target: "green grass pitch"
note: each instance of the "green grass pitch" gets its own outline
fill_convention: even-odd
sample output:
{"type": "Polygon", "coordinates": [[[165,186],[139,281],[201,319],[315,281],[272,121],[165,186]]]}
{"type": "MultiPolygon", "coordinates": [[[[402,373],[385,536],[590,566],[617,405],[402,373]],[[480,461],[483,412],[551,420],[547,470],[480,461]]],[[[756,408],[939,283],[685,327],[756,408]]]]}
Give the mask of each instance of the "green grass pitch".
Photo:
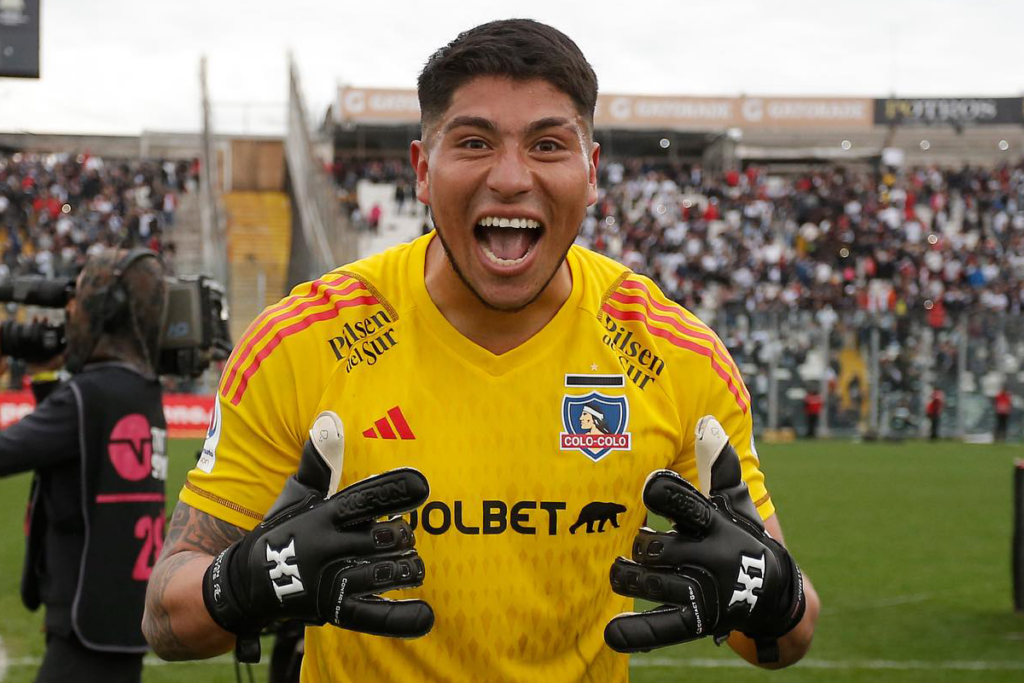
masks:
{"type": "MultiPolygon", "coordinates": [[[[701,642],[634,657],[631,679],[638,683],[768,680],[850,682],[871,681],[1024,681],[1024,616],[1013,613],[1010,571],[1012,468],[1019,446],[971,446],[954,443],[855,444],[841,441],[760,446],[762,461],[788,543],[822,597],[823,609],[813,649],[804,662],[782,673],[763,672],[742,664],[728,649],[701,642]]],[[[7,655],[6,683],[30,683],[42,651],[41,614],[29,614],[20,603],[18,590],[23,552],[23,520],[29,479],[26,475],[0,480],[0,632],[7,655]]],[[[145,683],[188,680],[192,683],[230,683],[236,679],[229,659],[223,658],[210,662],[146,666],[145,683]]],[[[177,491],[200,442],[171,441],[171,470],[168,491],[177,491]]],[[[256,669],[256,680],[266,680],[266,666],[256,669]]]]}

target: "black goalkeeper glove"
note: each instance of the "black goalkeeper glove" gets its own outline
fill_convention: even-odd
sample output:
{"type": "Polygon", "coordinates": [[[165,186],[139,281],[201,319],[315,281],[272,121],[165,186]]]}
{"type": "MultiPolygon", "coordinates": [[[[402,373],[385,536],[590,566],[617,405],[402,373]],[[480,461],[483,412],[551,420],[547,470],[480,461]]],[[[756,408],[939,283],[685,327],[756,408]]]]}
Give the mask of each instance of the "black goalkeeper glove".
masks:
{"type": "Polygon", "coordinates": [[[422,585],[426,571],[415,549],[413,531],[404,520],[393,516],[413,510],[424,502],[430,492],[425,477],[415,469],[399,469],[362,480],[327,498],[340,478],[343,440],[340,418],[328,411],[318,417],[303,450],[298,473],[289,478],[284,489],[261,523],[239,541],[225,549],[207,569],[203,582],[203,596],[206,607],[217,624],[239,636],[236,651],[241,661],[259,661],[258,633],[275,620],[299,620],[312,625],[329,624],[370,634],[407,638],[423,636],[431,630],[435,618],[431,607],[422,600],[390,601],[375,595],[385,591],[422,585]]]}
{"type": "Polygon", "coordinates": [[[698,422],[696,451],[702,488],[710,492],[710,500],[675,472],[663,470],[650,474],[643,490],[644,505],[673,522],[673,531],[659,532],[644,527],[637,533],[631,559],[617,558],[610,574],[613,591],[622,595],[666,603],[648,612],[623,614],[612,619],[604,631],[607,644],[619,652],[643,651],[713,635],[719,644],[734,630],[750,636],[756,643],[759,662],[778,662],[777,638],[791,630],[802,618],[806,604],[800,570],[786,549],[766,533],[742,477],[739,459],[718,421],[708,415],[698,422]]]}

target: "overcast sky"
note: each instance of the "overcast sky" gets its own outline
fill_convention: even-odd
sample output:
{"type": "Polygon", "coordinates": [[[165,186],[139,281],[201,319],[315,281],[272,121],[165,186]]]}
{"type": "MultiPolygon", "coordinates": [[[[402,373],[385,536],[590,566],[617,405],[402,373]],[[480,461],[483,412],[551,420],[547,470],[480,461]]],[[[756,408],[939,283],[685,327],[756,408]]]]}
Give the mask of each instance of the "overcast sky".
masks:
{"type": "Polygon", "coordinates": [[[1018,96],[1024,93],[1024,65],[1019,34],[1024,23],[1024,3],[1017,0],[634,0],[607,2],[417,0],[42,0],[41,80],[0,79],[0,131],[138,133],[144,130],[196,131],[200,127],[199,60],[204,53],[209,59],[209,84],[217,128],[227,132],[265,132],[281,124],[287,89],[286,53],[294,52],[308,106],[321,119],[340,83],[374,87],[411,87],[426,58],[460,31],[487,20],[517,16],[535,18],[562,29],[579,44],[597,72],[602,92],[638,94],[751,95],[965,95],[1018,96]]]}

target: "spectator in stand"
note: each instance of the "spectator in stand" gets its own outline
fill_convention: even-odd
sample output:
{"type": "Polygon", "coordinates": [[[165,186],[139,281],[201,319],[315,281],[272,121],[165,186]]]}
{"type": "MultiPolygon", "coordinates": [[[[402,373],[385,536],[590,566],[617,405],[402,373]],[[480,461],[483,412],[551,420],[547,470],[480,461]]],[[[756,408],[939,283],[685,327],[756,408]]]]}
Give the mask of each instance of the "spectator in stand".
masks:
{"type": "Polygon", "coordinates": [[[817,431],[819,419],[823,406],[823,402],[821,394],[813,388],[807,391],[804,400],[804,410],[807,422],[807,427],[806,438],[814,438],[817,436],[817,431]]]}
{"type": "Polygon", "coordinates": [[[996,417],[996,424],[994,437],[996,442],[1005,442],[1007,439],[1008,426],[1010,415],[1012,411],[1012,396],[1005,386],[994,396],[994,405],[996,417]]]}
{"type": "Polygon", "coordinates": [[[370,230],[374,233],[378,232],[383,211],[379,203],[375,203],[370,210],[368,217],[368,223],[370,230]]]}
{"type": "Polygon", "coordinates": [[[931,397],[926,406],[926,414],[930,421],[930,439],[934,441],[939,438],[941,416],[945,401],[944,392],[936,387],[932,392],[931,397]]]}

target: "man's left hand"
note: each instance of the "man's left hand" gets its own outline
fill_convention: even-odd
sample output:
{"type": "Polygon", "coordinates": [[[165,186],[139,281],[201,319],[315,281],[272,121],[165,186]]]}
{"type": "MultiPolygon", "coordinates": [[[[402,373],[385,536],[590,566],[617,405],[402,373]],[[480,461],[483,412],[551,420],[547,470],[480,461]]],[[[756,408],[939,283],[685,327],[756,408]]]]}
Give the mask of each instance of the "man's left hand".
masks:
{"type": "Polygon", "coordinates": [[[643,527],[633,543],[632,560],[617,558],[611,570],[611,587],[618,594],[665,603],[651,611],[618,615],[604,629],[607,645],[620,652],[643,651],[713,635],[719,642],[735,630],[750,636],[757,643],[759,661],[778,661],[777,638],[791,630],[801,620],[806,604],[800,570],[785,548],[766,533],[743,480],[739,459],[718,421],[708,415],[699,422],[697,432],[697,465],[710,497],[706,497],[674,471],[660,470],[649,475],[643,491],[644,504],[653,512],[673,521],[673,530],[662,533],[643,527]]]}

